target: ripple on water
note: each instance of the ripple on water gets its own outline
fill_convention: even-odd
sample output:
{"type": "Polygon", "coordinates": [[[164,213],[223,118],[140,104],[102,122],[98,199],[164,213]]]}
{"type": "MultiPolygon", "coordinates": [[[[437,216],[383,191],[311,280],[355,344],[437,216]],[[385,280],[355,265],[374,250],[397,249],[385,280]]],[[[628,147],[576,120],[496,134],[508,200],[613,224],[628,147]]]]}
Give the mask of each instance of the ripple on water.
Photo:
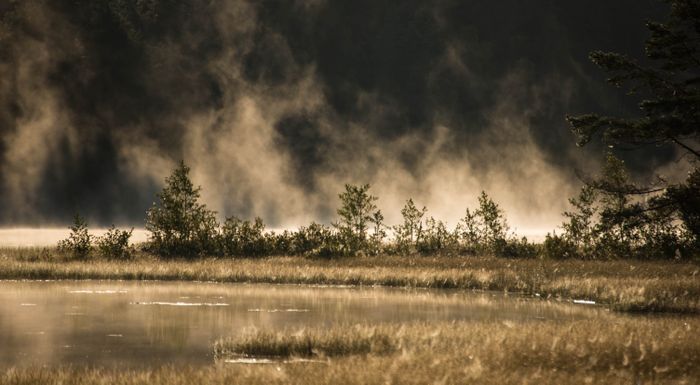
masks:
{"type": "Polygon", "coordinates": [[[131,305],[141,305],[164,306],[171,306],[194,307],[201,306],[208,307],[212,307],[229,306],[229,303],[203,303],[181,302],[130,302],[131,305]]]}

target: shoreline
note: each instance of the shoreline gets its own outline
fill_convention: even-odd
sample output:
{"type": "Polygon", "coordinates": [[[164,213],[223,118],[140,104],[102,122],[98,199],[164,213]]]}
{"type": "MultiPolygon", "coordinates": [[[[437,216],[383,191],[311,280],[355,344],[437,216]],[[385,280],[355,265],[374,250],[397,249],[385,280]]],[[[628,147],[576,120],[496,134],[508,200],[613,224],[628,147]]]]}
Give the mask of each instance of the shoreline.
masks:
{"type": "Polygon", "coordinates": [[[631,261],[524,260],[489,257],[432,257],[414,256],[362,257],[331,259],[313,259],[293,257],[242,258],[232,259],[164,260],[142,254],[129,262],[98,259],[79,261],[63,260],[45,255],[40,258],[23,249],[19,254],[6,250],[0,250],[0,280],[79,280],[176,281],[230,283],[312,285],[328,286],[445,289],[464,291],[504,292],[536,298],[557,298],[570,302],[577,300],[593,301],[612,310],[631,313],[700,314],[700,266],[695,262],[631,261]]]}

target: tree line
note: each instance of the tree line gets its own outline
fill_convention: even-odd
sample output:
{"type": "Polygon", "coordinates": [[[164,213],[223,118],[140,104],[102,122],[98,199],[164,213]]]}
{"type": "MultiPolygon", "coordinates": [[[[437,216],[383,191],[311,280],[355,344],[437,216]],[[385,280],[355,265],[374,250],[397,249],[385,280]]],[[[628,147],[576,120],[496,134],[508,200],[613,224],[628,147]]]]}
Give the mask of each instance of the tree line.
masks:
{"type": "MultiPolygon", "coordinates": [[[[489,254],[507,257],[530,257],[603,259],[612,258],[696,258],[700,253],[700,76],[700,7],[697,0],[666,0],[670,7],[669,19],[664,22],[647,22],[650,36],[645,45],[646,63],[641,64],[621,53],[595,51],[590,54],[591,61],[610,74],[609,83],[618,88],[626,88],[627,94],[638,102],[641,115],[633,117],[615,117],[590,114],[566,117],[581,147],[599,138],[608,149],[598,177],[584,177],[584,186],[578,196],[569,199],[573,210],[563,213],[565,220],[559,233],[549,233],[543,243],[534,244],[509,232],[503,209],[484,192],[479,196],[479,207],[467,210],[455,228],[449,229],[443,221],[427,216],[427,208],[418,206],[410,198],[401,212],[403,222],[391,228],[387,226],[368,185],[347,185],[339,195],[338,220],[330,226],[314,223],[294,231],[266,232],[262,219],[244,220],[235,217],[227,218],[222,225],[217,222],[215,213],[199,202],[199,188],[194,187],[188,177],[189,169],[182,162],[166,180],[166,185],[146,217],[146,228],[151,234],[146,250],[165,257],[192,257],[204,255],[240,256],[288,255],[335,256],[421,253],[426,254],[489,254]],[[644,151],[647,155],[670,149],[690,167],[686,179],[679,182],[671,182],[660,176],[651,184],[635,184],[618,153],[644,151]]],[[[130,233],[113,228],[96,243],[102,254],[129,255],[128,240],[130,233]]],[[[59,246],[81,256],[89,254],[92,240],[82,219],[77,216],[71,237],[59,246]]]]}
{"type": "MultiPolygon", "coordinates": [[[[408,199],[401,211],[402,221],[395,226],[388,226],[376,204],[379,198],[371,194],[369,185],[346,185],[340,194],[336,220],[330,226],[314,222],[295,230],[267,231],[262,218],[246,219],[228,217],[221,224],[216,217],[216,213],[200,202],[200,187],[195,187],[189,177],[189,168],[182,161],[165,181],[165,186],[146,215],[146,229],[150,234],[149,240],[143,247],[144,251],[166,258],[231,257],[259,257],[279,255],[322,257],[373,256],[393,254],[408,255],[490,255],[512,258],[583,258],[587,259],[634,258],[688,258],[698,254],[698,239],[683,224],[662,216],[653,221],[641,221],[615,217],[614,212],[621,216],[631,204],[623,194],[600,191],[585,185],[579,195],[570,200],[573,210],[564,213],[565,220],[560,234],[549,233],[543,243],[533,243],[510,232],[504,210],[484,191],[478,196],[478,208],[467,208],[461,220],[451,229],[443,221],[427,215],[427,208],[416,205],[413,199],[408,199]]],[[[128,258],[135,252],[129,244],[130,232],[112,227],[104,236],[96,239],[89,235],[85,221],[77,215],[69,238],[59,245],[60,250],[81,258],[89,257],[94,247],[101,255],[113,258],[128,258]]],[[[622,162],[610,155],[605,171],[620,178],[622,184],[625,174],[622,162]]]]}

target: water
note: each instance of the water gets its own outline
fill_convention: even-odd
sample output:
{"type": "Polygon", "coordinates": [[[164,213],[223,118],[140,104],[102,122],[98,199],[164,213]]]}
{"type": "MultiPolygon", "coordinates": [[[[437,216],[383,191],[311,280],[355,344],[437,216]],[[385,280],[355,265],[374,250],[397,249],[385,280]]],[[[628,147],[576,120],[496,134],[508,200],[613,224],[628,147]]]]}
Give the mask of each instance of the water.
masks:
{"type": "Polygon", "coordinates": [[[0,367],[21,366],[57,366],[62,365],[112,367],[138,367],[168,364],[209,365],[214,362],[211,350],[214,340],[254,329],[278,330],[341,324],[417,321],[462,320],[505,322],[540,322],[544,319],[566,321],[585,318],[607,316],[607,311],[597,307],[567,304],[488,293],[465,293],[438,291],[377,288],[352,288],[176,282],[64,281],[41,282],[30,281],[0,281],[0,367]]]}

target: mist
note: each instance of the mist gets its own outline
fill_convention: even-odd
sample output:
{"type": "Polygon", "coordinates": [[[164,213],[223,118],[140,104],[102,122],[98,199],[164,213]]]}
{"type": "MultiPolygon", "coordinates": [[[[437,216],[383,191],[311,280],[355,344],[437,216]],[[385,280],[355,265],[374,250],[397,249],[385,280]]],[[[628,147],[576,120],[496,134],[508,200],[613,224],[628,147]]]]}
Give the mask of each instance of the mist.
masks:
{"type": "MultiPolygon", "coordinates": [[[[261,217],[272,227],[281,228],[334,220],[339,193],[345,183],[370,183],[389,224],[398,222],[403,204],[409,198],[429,209],[428,214],[454,225],[484,189],[504,208],[515,230],[551,229],[558,225],[569,198],[581,186],[576,170],[593,170],[599,159],[589,156],[596,151],[578,149],[563,117],[568,113],[598,112],[632,116],[638,109],[622,92],[605,85],[604,75],[587,60],[588,52],[597,48],[641,55],[645,37],[644,20],[663,18],[667,10],[660,2],[635,0],[575,2],[571,1],[404,1],[397,5],[381,1],[207,1],[203,0],[91,1],[0,1],[0,224],[7,226],[64,226],[77,211],[94,224],[142,226],[145,212],[176,163],[183,159],[192,169],[192,181],[202,187],[202,201],[221,216],[261,217]]],[[[628,160],[633,170],[672,169],[673,152],[628,160]]]]}

